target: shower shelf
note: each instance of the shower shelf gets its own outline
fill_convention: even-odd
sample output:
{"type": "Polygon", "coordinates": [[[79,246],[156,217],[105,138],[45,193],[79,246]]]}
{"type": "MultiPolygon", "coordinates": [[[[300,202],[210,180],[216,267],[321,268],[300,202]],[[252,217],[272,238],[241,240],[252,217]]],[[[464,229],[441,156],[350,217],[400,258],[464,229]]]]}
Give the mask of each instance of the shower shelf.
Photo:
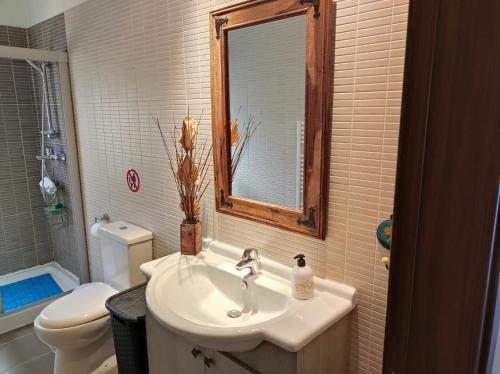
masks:
{"type": "Polygon", "coordinates": [[[66,208],[62,208],[55,210],[51,210],[48,208],[46,208],[47,215],[51,216],[55,216],[62,215],[66,213],[66,208]]]}
{"type": "Polygon", "coordinates": [[[61,207],[58,207],[54,209],[52,209],[49,207],[45,207],[45,211],[48,217],[60,217],[60,222],[54,223],[51,219],[50,223],[50,226],[56,228],[60,227],[67,226],[69,225],[68,216],[68,211],[66,207],[61,205],[61,207]]]}

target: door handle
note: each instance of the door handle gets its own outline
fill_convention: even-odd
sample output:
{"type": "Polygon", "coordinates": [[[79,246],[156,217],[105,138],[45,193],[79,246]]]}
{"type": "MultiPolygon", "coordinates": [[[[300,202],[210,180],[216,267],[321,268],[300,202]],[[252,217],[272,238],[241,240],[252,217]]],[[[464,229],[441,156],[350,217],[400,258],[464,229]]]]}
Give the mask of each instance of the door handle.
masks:
{"type": "Polygon", "coordinates": [[[204,359],[204,363],[206,367],[210,368],[214,363],[214,361],[212,359],[205,356],[204,359]]]}

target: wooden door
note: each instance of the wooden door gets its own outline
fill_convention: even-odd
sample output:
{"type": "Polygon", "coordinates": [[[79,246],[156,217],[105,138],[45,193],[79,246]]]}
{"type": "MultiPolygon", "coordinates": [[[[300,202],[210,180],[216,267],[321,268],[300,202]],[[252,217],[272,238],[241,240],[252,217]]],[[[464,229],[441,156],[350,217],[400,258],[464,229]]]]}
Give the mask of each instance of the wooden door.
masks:
{"type": "Polygon", "coordinates": [[[394,224],[384,359],[384,373],[393,374],[413,373],[418,374],[469,374],[485,372],[485,357],[480,353],[487,350],[490,332],[490,305],[498,283],[498,243],[494,237],[497,212],[500,162],[500,0],[411,0],[410,5],[395,203],[394,224]]]}

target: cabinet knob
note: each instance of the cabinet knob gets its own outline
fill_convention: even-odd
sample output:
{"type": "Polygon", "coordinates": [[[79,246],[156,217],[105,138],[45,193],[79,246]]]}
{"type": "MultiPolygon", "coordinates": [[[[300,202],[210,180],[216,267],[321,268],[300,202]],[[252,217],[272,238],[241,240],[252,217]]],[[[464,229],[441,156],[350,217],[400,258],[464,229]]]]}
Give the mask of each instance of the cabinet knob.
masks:
{"type": "Polygon", "coordinates": [[[197,349],[198,348],[193,348],[191,351],[192,356],[195,358],[196,358],[202,353],[201,350],[197,349]]]}
{"type": "Polygon", "coordinates": [[[214,363],[214,361],[212,359],[205,356],[204,359],[204,363],[206,367],[210,368],[214,363]]]}

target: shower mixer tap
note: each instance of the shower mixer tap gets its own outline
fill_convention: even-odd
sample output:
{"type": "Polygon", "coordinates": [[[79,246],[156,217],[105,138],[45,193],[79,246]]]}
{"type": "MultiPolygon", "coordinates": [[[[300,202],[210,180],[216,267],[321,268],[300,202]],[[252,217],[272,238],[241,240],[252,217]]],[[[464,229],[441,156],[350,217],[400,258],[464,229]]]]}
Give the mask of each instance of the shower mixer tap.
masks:
{"type": "Polygon", "coordinates": [[[54,152],[52,148],[50,147],[46,147],[43,155],[37,155],[36,158],[38,160],[51,160],[66,161],[66,154],[63,152],[54,152]]]}

